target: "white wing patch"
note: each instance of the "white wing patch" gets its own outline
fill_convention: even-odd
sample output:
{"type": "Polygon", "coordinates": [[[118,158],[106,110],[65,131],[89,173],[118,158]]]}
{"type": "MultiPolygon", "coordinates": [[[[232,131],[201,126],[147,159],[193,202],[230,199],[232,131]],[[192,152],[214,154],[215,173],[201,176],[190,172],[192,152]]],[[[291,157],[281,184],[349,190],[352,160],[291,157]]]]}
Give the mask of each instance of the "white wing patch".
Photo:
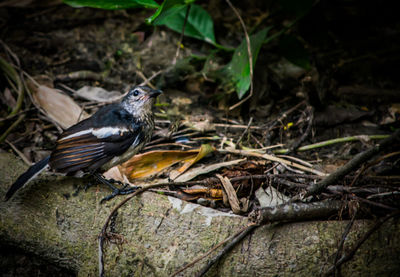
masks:
{"type": "Polygon", "coordinates": [[[117,135],[125,132],[129,130],[125,128],[109,127],[103,127],[101,128],[95,129],[91,128],[81,131],[71,134],[61,139],[60,140],[60,141],[72,138],[81,136],[90,133],[100,139],[102,138],[106,138],[113,135],[117,135]]]}
{"type": "Polygon", "coordinates": [[[74,133],[65,137],[60,139],[60,141],[68,139],[75,137],[78,137],[85,134],[91,133],[94,130],[91,128],[86,130],[85,130],[74,133]]]}
{"type": "Polygon", "coordinates": [[[92,129],[92,134],[98,138],[105,138],[113,135],[117,135],[125,132],[129,130],[125,128],[113,127],[104,127],[102,128],[96,129],[92,129]]]}

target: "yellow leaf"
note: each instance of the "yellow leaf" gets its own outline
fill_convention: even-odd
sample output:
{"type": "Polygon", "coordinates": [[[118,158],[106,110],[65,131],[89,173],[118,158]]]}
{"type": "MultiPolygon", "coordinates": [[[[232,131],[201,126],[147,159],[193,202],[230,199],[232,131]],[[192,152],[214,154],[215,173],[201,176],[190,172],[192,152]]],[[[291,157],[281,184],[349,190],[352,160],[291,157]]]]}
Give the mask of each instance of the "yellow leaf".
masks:
{"type": "Polygon", "coordinates": [[[208,144],[204,144],[198,149],[185,151],[177,150],[161,150],[151,151],[140,155],[136,155],[128,161],[119,166],[119,170],[130,179],[129,180],[148,177],[153,175],[177,163],[182,162],[184,163],[182,167],[177,170],[173,177],[175,178],[185,171],[195,163],[214,150],[214,148],[208,144]]]}

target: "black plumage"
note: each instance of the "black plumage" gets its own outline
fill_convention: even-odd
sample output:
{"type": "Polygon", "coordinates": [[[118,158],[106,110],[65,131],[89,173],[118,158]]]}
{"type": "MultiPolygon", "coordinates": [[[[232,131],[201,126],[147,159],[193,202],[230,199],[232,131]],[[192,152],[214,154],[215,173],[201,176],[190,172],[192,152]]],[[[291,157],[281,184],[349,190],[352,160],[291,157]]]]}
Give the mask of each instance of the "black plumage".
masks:
{"type": "Polygon", "coordinates": [[[124,97],[120,103],[107,105],[99,109],[93,116],[80,122],[64,131],[62,135],[57,140],[55,148],[49,156],[32,166],[12,184],[5,197],[7,201],[17,190],[21,188],[34,178],[42,171],[48,168],[58,172],[74,175],[84,173],[92,173],[100,171],[104,171],[114,166],[127,160],[143,148],[143,147],[151,138],[154,129],[154,125],[152,108],[154,100],[162,91],[157,90],[153,90],[147,87],[135,87],[124,97]]]}

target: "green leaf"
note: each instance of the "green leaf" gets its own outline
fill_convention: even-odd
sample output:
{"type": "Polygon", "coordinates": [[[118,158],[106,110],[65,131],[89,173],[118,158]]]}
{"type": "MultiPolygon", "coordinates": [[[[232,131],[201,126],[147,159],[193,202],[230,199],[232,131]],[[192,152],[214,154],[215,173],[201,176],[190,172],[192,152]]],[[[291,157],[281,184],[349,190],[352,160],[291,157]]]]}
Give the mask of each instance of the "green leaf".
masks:
{"type": "MultiPolygon", "coordinates": [[[[213,21],[210,15],[202,7],[198,5],[192,4],[185,27],[184,35],[190,37],[205,41],[211,44],[216,45],[216,41],[215,39],[213,21]]],[[[153,22],[154,25],[165,25],[169,28],[181,34],[182,29],[185,19],[187,9],[187,5],[176,5],[159,15],[153,22]]]]}
{"type": "Polygon", "coordinates": [[[160,6],[153,0],[119,0],[115,1],[109,0],[102,0],[98,1],[94,0],[63,0],[63,2],[73,7],[88,7],[104,9],[111,10],[121,9],[134,8],[140,8],[138,7],[147,8],[157,8],[160,6]]]}
{"type": "Polygon", "coordinates": [[[305,48],[301,41],[298,40],[295,36],[289,35],[283,35],[280,40],[279,45],[279,49],[281,53],[286,59],[292,63],[305,69],[308,70],[311,68],[309,54],[307,50],[305,48]]]}
{"type": "Polygon", "coordinates": [[[162,4],[158,8],[156,12],[149,18],[146,21],[147,23],[157,25],[162,25],[157,23],[166,19],[164,18],[167,18],[172,15],[178,12],[182,9],[186,7],[187,4],[185,0],[164,0],[162,4]]]}
{"type": "MultiPolygon", "coordinates": [[[[241,99],[247,91],[249,89],[251,80],[250,77],[250,67],[247,47],[246,38],[241,43],[236,49],[230,62],[225,68],[228,75],[231,78],[235,85],[237,93],[239,99],[241,99]]],[[[262,30],[255,34],[250,36],[250,42],[252,55],[253,67],[255,66],[259,51],[267,34],[271,27],[269,27],[262,30]]]]}

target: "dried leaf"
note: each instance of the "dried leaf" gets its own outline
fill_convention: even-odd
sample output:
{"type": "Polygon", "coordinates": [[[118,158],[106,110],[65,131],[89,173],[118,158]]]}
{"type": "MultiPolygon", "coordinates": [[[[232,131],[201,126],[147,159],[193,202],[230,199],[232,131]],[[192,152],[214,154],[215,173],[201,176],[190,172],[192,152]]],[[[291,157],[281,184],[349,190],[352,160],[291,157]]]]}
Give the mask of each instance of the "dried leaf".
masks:
{"type": "Polygon", "coordinates": [[[161,150],[151,151],[140,155],[136,155],[128,161],[119,166],[120,171],[131,180],[133,179],[149,177],[179,162],[184,162],[183,166],[174,173],[175,178],[185,171],[195,163],[214,150],[212,146],[205,144],[198,149],[185,151],[175,150],[161,150]]]}
{"type": "Polygon", "coordinates": [[[44,110],[49,118],[50,118],[60,125],[61,127],[65,129],[75,124],[79,121],[83,119],[88,117],[88,114],[82,110],[80,106],[71,98],[55,89],[45,86],[41,85],[33,90],[33,98],[37,105],[44,110]]]}
{"type": "Polygon", "coordinates": [[[237,164],[246,160],[247,159],[238,159],[236,160],[209,165],[205,166],[205,165],[194,168],[186,172],[178,177],[173,181],[178,182],[185,182],[193,179],[199,175],[206,174],[210,172],[214,171],[220,168],[230,166],[237,164]]]}
{"type": "Polygon", "coordinates": [[[172,171],[170,174],[170,178],[173,180],[175,179],[184,172],[195,163],[210,153],[214,151],[214,149],[211,145],[207,144],[203,144],[200,148],[198,153],[194,158],[190,158],[186,159],[184,164],[177,170],[172,171]]]}
{"type": "Polygon", "coordinates": [[[274,206],[285,203],[289,200],[289,198],[275,189],[274,187],[270,186],[268,188],[264,190],[264,188],[260,187],[257,191],[256,189],[255,195],[258,200],[260,204],[260,207],[264,208],[265,207],[269,207],[274,206]]]}
{"type": "Polygon", "coordinates": [[[110,102],[118,100],[121,96],[121,93],[118,91],[108,91],[100,87],[85,86],[76,91],[76,95],[77,95],[87,100],[99,102],[110,102]]]}
{"type": "Polygon", "coordinates": [[[230,181],[227,177],[224,177],[219,174],[216,174],[216,175],[220,180],[222,184],[227,195],[229,203],[234,214],[240,214],[241,212],[240,202],[239,201],[235,191],[230,181]]]}

